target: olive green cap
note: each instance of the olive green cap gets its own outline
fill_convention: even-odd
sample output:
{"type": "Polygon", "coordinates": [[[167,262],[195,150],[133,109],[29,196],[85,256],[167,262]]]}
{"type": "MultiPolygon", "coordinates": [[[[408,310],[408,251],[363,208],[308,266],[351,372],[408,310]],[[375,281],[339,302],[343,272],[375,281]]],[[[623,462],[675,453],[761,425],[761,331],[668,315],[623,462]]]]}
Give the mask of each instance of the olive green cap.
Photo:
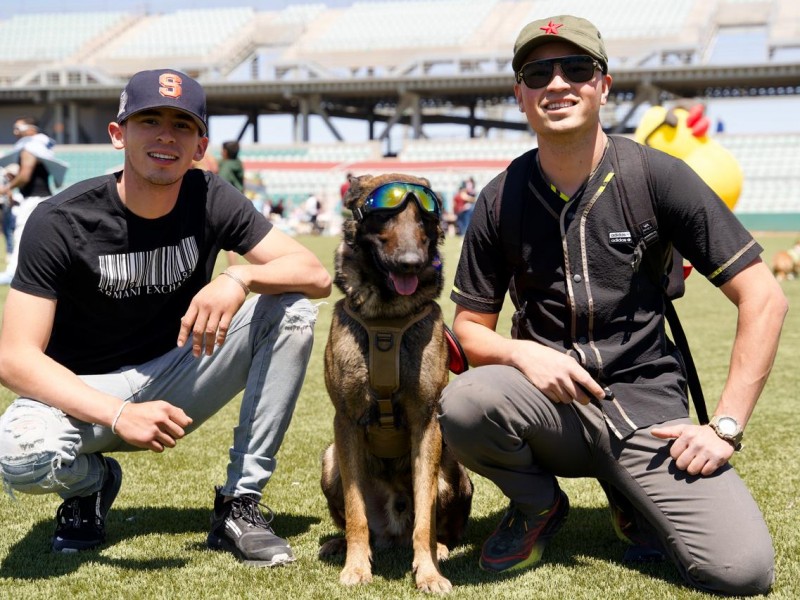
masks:
{"type": "Polygon", "coordinates": [[[534,21],[526,25],[519,34],[515,43],[512,64],[515,73],[519,72],[525,59],[533,49],[546,43],[564,41],[574,44],[601,63],[603,73],[607,72],[608,58],[604,43],[601,34],[593,24],[585,19],[569,15],[560,15],[534,21]]]}

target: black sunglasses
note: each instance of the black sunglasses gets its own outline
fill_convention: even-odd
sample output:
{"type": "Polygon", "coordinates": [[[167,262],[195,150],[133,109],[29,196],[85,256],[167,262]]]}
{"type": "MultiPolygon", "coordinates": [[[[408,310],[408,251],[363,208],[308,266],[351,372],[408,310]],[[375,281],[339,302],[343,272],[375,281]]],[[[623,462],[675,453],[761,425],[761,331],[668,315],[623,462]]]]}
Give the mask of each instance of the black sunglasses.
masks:
{"type": "Polygon", "coordinates": [[[410,197],[414,198],[423,215],[439,217],[441,211],[438,196],[429,188],[418,184],[403,182],[389,182],[373,190],[362,205],[353,209],[353,213],[356,219],[360,221],[369,213],[379,211],[399,212],[406,204],[410,197]]]}
{"type": "Polygon", "coordinates": [[[604,72],[599,62],[587,55],[575,55],[534,61],[524,64],[516,75],[517,84],[523,81],[531,89],[546,87],[553,78],[556,64],[560,65],[563,76],[573,83],[583,83],[588,81],[593,77],[595,69],[600,69],[604,72]]]}

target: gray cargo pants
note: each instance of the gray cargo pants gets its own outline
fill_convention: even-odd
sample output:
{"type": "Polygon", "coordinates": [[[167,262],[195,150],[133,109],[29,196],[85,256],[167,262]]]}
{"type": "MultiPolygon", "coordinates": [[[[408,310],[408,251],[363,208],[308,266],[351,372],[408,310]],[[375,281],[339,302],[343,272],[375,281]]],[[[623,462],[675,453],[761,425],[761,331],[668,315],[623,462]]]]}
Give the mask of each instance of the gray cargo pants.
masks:
{"type": "MultiPolygon", "coordinates": [[[[653,528],[684,579],[693,586],[711,592],[738,595],[767,593],[774,579],[774,553],[771,538],[759,508],[730,463],[710,477],[691,476],[677,469],[669,453],[669,443],[652,436],[648,427],[621,441],[610,433],[597,405],[561,404],[550,401],[515,368],[497,365],[474,368],[454,379],[442,393],[440,421],[446,444],[466,467],[494,482],[508,498],[537,512],[552,506],[558,489],[557,477],[592,477],[608,483],[625,496],[653,528]]],[[[670,423],[690,422],[686,419],[670,423]]]]}

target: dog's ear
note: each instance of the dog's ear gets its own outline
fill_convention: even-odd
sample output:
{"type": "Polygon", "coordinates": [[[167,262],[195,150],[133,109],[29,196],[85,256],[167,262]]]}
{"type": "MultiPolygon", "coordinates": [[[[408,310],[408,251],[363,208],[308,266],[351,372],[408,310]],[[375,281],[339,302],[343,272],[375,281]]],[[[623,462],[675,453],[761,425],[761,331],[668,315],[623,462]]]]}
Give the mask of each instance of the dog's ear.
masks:
{"type": "Polygon", "coordinates": [[[348,219],[343,222],[342,227],[343,240],[348,246],[353,247],[355,246],[358,228],[358,224],[355,219],[348,219]]]}
{"type": "Polygon", "coordinates": [[[373,181],[375,178],[371,175],[363,175],[350,178],[350,185],[343,199],[343,203],[344,207],[350,210],[360,205],[373,188],[373,181]]]}

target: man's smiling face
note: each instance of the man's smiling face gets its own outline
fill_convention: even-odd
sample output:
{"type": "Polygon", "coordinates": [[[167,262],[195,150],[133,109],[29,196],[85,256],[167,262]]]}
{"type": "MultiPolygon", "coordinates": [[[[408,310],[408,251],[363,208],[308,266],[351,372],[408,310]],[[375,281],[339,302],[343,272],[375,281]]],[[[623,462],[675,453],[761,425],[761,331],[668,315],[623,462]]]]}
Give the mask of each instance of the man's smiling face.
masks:
{"type": "Polygon", "coordinates": [[[186,112],[171,108],[154,108],[135,113],[119,126],[118,141],[126,151],[126,170],[132,170],[136,176],[156,185],[170,185],[179,181],[196,160],[200,160],[204,154],[208,143],[208,138],[201,136],[200,129],[194,118],[186,112]]]}
{"type": "MultiPolygon", "coordinates": [[[[575,83],[565,76],[560,65],[556,65],[551,79],[545,86],[531,89],[523,81],[514,85],[514,92],[521,111],[525,113],[532,129],[539,135],[577,132],[587,128],[596,127],[598,113],[601,106],[606,103],[611,80],[610,76],[604,74],[597,68],[590,80],[582,83],[575,83]]],[[[569,42],[555,41],[536,47],[527,57],[523,64],[539,60],[587,54],[569,42]]]]}

